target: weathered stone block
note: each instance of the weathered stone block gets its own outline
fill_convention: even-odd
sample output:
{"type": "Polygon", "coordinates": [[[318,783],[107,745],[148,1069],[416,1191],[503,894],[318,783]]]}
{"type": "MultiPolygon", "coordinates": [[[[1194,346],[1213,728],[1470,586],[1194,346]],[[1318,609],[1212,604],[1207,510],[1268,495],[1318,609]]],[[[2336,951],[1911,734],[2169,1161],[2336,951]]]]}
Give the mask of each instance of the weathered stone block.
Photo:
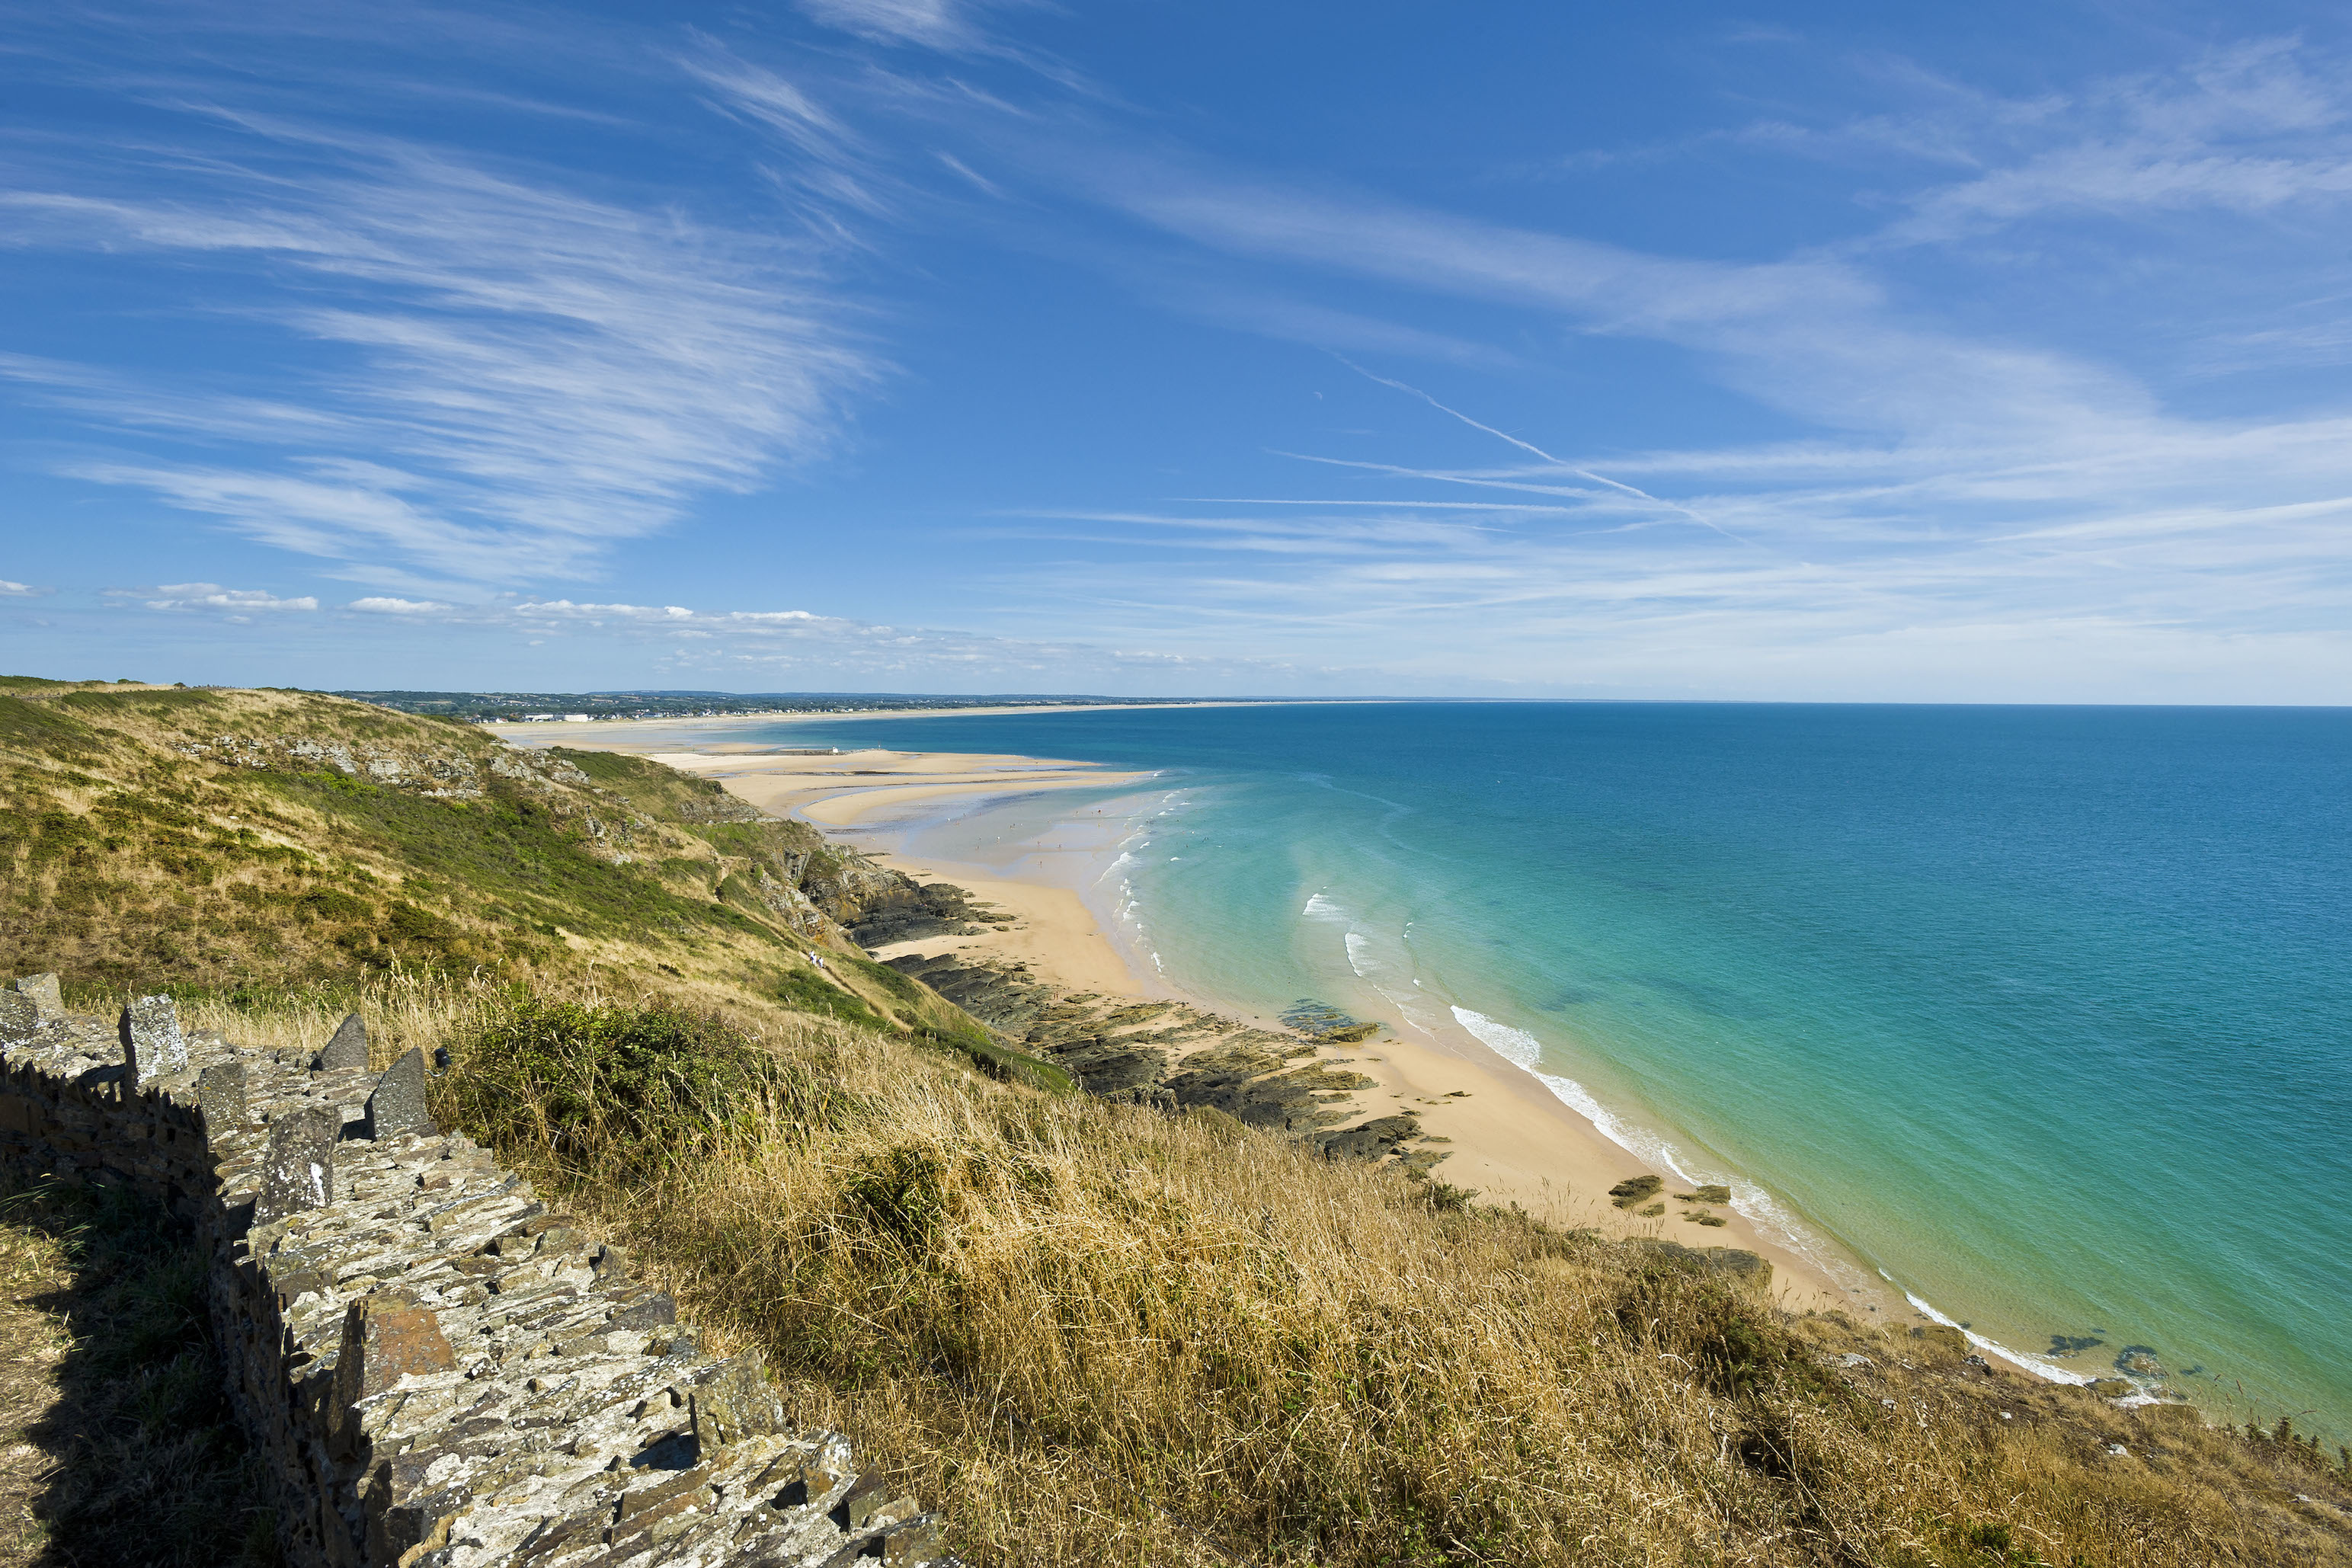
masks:
{"type": "MultiPolygon", "coordinates": [[[[552,1568],[649,1568],[659,1563],[881,1561],[912,1566],[938,1560],[937,1520],[894,1489],[857,1488],[847,1445],[836,1433],[790,1437],[782,1403],[756,1359],[710,1363],[668,1297],[627,1280],[623,1256],[579,1221],[546,1212],[525,1181],[463,1138],[341,1142],[344,1118],[361,1111],[378,1138],[422,1115],[424,1061],[414,1053],[373,1084],[355,1069],[366,1042],[355,1023],[344,1032],[348,1078],[313,1079],[314,1053],[248,1049],[210,1034],[180,1034],[169,1004],[152,997],[121,1024],[128,1063],[115,1061],[98,1022],[34,1023],[35,1047],[15,1047],[0,1097],[0,1149],[76,1178],[173,1195],[215,1249],[210,1292],[215,1341],[257,1457],[278,1479],[280,1545],[289,1568],[440,1568],[512,1562],[552,1568]],[[188,1055],[206,1065],[190,1096],[121,1093],[121,1085],[185,1068],[188,1055]],[[268,1137],[225,1135],[266,1118],[268,1137]]],[[[0,986],[0,1011],[21,1022],[23,988],[0,986]]]]}
{"type": "Polygon", "coordinates": [[[399,1563],[409,1552],[446,1545],[452,1522],[468,1509],[472,1500],[462,1489],[435,1489],[425,1478],[439,1452],[428,1451],[379,1460],[371,1469],[362,1489],[369,1561],[373,1563],[399,1563]]]}
{"type": "Polygon", "coordinates": [[[42,1021],[38,1009],[33,999],[12,990],[0,991],[0,1041],[14,1042],[26,1039],[37,1032],[42,1021]]]}
{"type": "Polygon", "coordinates": [[[367,1137],[377,1140],[405,1133],[430,1137],[438,1131],[426,1109],[425,1058],[421,1049],[414,1047],[399,1058],[381,1078],[366,1103],[367,1137]]]}
{"type": "Polygon", "coordinates": [[[345,1312],[340,1353],[334,1372],[330,1428],[347,1443],[355,1434],[355,1405],[394,1387],[404,1374],[452,1371],[456,1356],[433,1311],[395,1292],[385,1291],[353,1300],[345,1312]]]}
{"type": "Polygon", "coordinates": [[[66,1017],[58,978],[53,972],[17,977],[7,984],[6,991],[28,998],[34,1005],[41,1021],[63,1021],[66,1017]]]}
{"type": "Polygon", "coordinates": [[[650,1329],[677,1323],[675,1300],[667,1293],[656,1293],[619,1308],[612,1315],[609,1326],[620,1329],[650,1329]]]}
{"type": "Polygon", "coordinates": [[[172,997],[158,994],[137,998],[123,1008],[117,1026],[133,1083],[143,1085],[154,1079],[184,1071],[187,1065],[187,1048],[172,997]]]}
{"type": "Polygon", "coordinates": [[[696,1506],[700,1500],[696,1495],[710,1479],[709,1467],[699,1465],[665,1479],[651,1479],[625,1492],[617,1507],[616,1525],[642,1529],[656,1519],[696,1506]]]}
{"type": "Polygon", "coordinates": [[[209,1066],[200,1073],[197,1085],[198,1104],[208,1138],[244,1127],[248,1117],[247,1071],[242,1060],[209,1066]]]}
{"type": "Polygon", "coordinates": [[[313,1065],[320,1071],[334,1071],[365,1068],[369,1062],[368,1041],[364,1025],[357,1013],[351,1013],[342,1020],[313,1065]]]}
{"type": "Polygon", "coordinates": [[[753,1352],[721,1363],[691,1394],[693,1429],[705,1455],[749,1436],[770,1435],[786,1431],[788,1424],[779,1396],[766,1381],[761,1358],[753,1352]]]}
{"type": "Polygon", "coordinates": [[[881,1559],[885,1568],[921,1568],[945,1560],[944,1520],[936,1513],[921,1513],[893,1525],[883,1535],[881,1559]]]}
{"type": "Polygon", "coordinates": [[[258,1227],[299,1211],[326,1205],[332,1192],[332,1154],[341,1131],[339,1116],[330,1109],[313,1108],[279,1118],[272,1123],[262,1163],[261,1185],[252,1223],[258,1227]]]}
{"type": "Polygon", "coordinates": [[[861,1479],[850,1489],[841,1504],[852,1533],[880,1528],[914,1518],[921,1510],[914,1499],[899,1494],[888,1479],[868,1475],[861,1479]]]}

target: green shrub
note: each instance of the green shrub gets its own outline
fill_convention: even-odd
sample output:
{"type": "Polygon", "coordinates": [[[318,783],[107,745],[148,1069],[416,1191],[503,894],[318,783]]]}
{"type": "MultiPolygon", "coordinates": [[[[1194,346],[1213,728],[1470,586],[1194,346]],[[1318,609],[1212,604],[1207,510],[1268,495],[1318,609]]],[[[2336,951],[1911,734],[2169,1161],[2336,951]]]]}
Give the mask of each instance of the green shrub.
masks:
{"type": "Polygon", "coordinates": [[[468,1127],[502,1149],[526,1148],[547,1155],[573,1173],[597,1166],[624,1173],[650,1173],[680,1162],[706,1156],[740,1140],[780,1076],[776,1060],[721,1019],[658,1004],[614,1007],[522,998],[500,1005],[475,1028],[438,1088],[442,1113],[452,1124],[468,1127]]]}
{"type": "Polygon", "coordinates": [[[857,1159],[845,1189],[845,1208],[877,1231],[912,1250],[921,1250],[933,1239],[947,1216],[946,1166],[937,1152],[919,1145],[903,1144],[857,1159]]]}

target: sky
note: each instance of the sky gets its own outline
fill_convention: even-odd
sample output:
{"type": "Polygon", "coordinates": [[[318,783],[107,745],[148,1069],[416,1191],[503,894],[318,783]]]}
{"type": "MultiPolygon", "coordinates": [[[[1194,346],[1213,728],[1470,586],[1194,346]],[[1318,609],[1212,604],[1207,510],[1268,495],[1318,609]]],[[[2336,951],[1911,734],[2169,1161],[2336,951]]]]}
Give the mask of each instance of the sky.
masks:
{"type": "Polygon", "coordinates": [[[650,5],[0,4],[0,670],[37,675],[342,688],[928,691],[2345,704],[2352,681],[2352,29],[2341,6],[1992,0],[1970,6],[838,0],[650,5]]]}

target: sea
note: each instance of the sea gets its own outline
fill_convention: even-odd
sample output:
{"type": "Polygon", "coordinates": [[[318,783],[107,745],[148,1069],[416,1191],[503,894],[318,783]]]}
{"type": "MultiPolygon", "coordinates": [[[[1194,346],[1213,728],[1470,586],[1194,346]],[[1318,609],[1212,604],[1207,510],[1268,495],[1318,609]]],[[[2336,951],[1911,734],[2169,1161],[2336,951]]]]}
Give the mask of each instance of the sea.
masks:
{"type": "Polygon", "coordinates": [[[2216,1415],[2352,1436],[2352,710],[1489,702],[1402,702],[1147,709],[784,723],[733,737],[787,744],[1036,754],[1150,772],[1147,786],[1007,799],[899,826],[915,853],[982,863],[1080,832],[1098,844],[1085,889],[1136,956],[1185,993],[1265,1015],[1311,996],[1431,1037],[1481,1041],[1664,1173],[1732,1185],[1739,1210],[1829,1267],[1878,1275],[1921,1310],[2062,1382],[2116,1376],[2189,1394],[2216,1415]]]}

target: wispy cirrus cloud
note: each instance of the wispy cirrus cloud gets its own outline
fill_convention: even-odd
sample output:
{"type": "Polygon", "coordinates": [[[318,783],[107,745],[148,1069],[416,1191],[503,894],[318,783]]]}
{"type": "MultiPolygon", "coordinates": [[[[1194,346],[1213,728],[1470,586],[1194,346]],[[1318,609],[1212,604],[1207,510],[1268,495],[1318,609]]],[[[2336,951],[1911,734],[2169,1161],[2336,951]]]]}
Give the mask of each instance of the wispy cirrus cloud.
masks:
{"type": "Polygon", "coordinates": [[[666,529],[702,493],[748,490],[833,448],[849,402],[888,371],[828,269],[835,241],[809,232],[786,237],[701,221],[661,202],[624,203],[550,168],[499,167],[409,140],[339,131],[260,113],[197,106],[179,116],[184,141],[48,150],[0,199],[11,245],[227,271],[237,286],[200,306],[267,334],[250,351],[277,362],[282,390],[266,398],[238,393],[234,376],[118,374],[100,367],[12,355],[0,373],[90,421],[234,451],[204,460],[76,461],[77,477],[140,489],[284,548],[327,558],[392,563],[446,578],[483,584],[593,574],[611,543],[666,529]]]}
{"type": "Polygon", "coordinates": [[[802,8],[817,21],[877,42],[914,44],[951,52],[964,52],[982,47],[988,40],[972,14],[977,7],[953,0],[803,0],[802,8]]]}
{"type": "MultiPolygon", "coordinates": [[[[1093,200],[1235,266],[1377,286],[1408,316],[1423,301],[1468,301],[1554,324],[1567,358],[1582,340],[1646,341],[1694,354],[1706,374],[1803,432],[1780,440],[1591,451],[1523,391],[1437,399],[1388,373],[1373,378],[1492,440],[1495,461],[1432,461],[1415,452],[1459,447],[1440,427],[1391,433],[1382,451],[1295,449],[1298,459],[1385,483],[1375,529],[1328,505],[1269,497],[1203,518],[1101,508],[1076,546],[1161,552],[1153,574],[1103,586],[1076,561],[1046,573],[1037,598],[1088,597],[1100,619],[1209,636],[1245,624],[1305,642],[1395,646],[1393,627],[1425,624],[1454,650],[1556,669],[1728,671],[1809,680],[1824,695],[1913,691],[1941,647],[1964,683],[1969,673],[2094,696],[2110,672],[2139,668],[2170,694],[2215,694],[2265,664],[2306,700],[2352,678],[2350,418],[2325,405],[2202,412],[2118,354],[2088,351],[2074,325],[2022,310],[1988,325],[1927,308],[1895,267],[2028,216],[2163,216],[2200,205],[2251,215],[2336,200],[2346,181],[2347,105],[2332,61],[2289,45],[2260,44],[2203,57],[2171,77],[2103,82],[2027,103],[1952,94],[1906,119],[1847,128],[1936,163],[1873,239],[1739,262],[1654,253],[1343,187],[1284,182],[1159,149],[1097,141],[1035,154],[1093,200]],[[1467,491],[1561,507],[1460,527],[1441,498],[1467,491]],[[1203,560],[1222,552],[1251,567],[1223,572],[1203,560]]],[[[2319,321],[2305,335],[2313,345],[2342,342],[2341,327],[2319,321]]]]}
{"type": "Polygon", "coordinates": [[[1948,243],[2043,216],[2144,217],[2206,211],[2250,215],[2352,198],[2352,95],[2339,61],[2316,55],[2294,38],[2269,37],[2227,45],[2195,58],[2177,71],[2094,81],[2074,91],[2007,100],[1909,69],[1906,83],[1926,89],[1925,101],[1910,114],[1877,117],[1816,133],[1780,126],[1780,139],[1792,149],[1856,141],[1896,148],[1961,168],[1963,178],[1929,183],[1898,200],[1904,215],[1866,243],[1878,246],[1948,243]]]}
{"type": "MultiPolygon", "coordinates": [[[[1835,90],[1761,89],[1673,120],[1651,147],[1552,161],[1552,175],[1654,184],[1642,216],[1474,176],[1482,156],[1540,164],[1542,149],[1446,144],[1328,164],[1250,163],[1211,103],[1163,115],[1058,79],[998,7],[959,0],[805,0],[829,36],[804,48],[776,25],[639,33],[625,116],[561,115],[514,85],[534,129],[505,157],[331,127],[363,121],[215,79],[132,89],[142,132],[22,146],[8,239],[172,279],[235,275],[254,291],[182,294],[283,374],[134,374],[24,353],[0,374],[119,442],[77,442],[53,467],[314,557],[368,593],[320,623],[623,644],[688,668],[875,671],[1143,668],[1173,658],[1262,688],[1263,669],[1372,667],[1575,689],[1632,687],[1868,696],[1937,693],[1918,673],[2006,667],[2047,695],[2130,695],[2052,670],[2140,668],[2144,696],[2206,670],[2275,669],[2274,690],[2313,694],[2350,671],[2352,418],[2320,378],[2200,387],[2197,379],[2340,361],[2347,329],[2334,229],[2352,174],[2352,98],[2341,57],[2295,40],[2142,49],[2171,65],[2106,78],[2088,55],[1996,91],[1902,60],[1777,35],[1835,90]],[[885,505],[834,511],[928,607],[914,631],[791,611],[725,613],[552,597],[717,495],[750,493],[839,447],[849,409],[892,375],[848,277],[947,285],[897,320],[993,305],[1039,331],[965,363],[928,358],[955,434],[905,428],[885,505]],[[969,483],[971,410],[1053,383],[1097,387],[1106,438],[1005,424],[988,464],[1031,463],[1040,505],[969,483]],[[726,141],[733,181],[627,185],[549,148],[630,121],[662,143],[687,120],[726,141]],[[1054,266],[1102,274],[1191,337],[1172,354],[1158,323],[1038,305],[1054,266]],[[1686,174],[1688,159],[1811,179],[1769,215],[1686,174]],[[1379,391],[1280,347],[1233,359],[1200,322],[1358,361],[1379,391]],[[1107,410],[1166,424],[1130,445],[1107,410]],[[2173,294],[2131,292],[2169,268],[2173,294]],[[960,617],[1009,636],[937,630],[960,617]]],[[[787,534],[766,501],[737,509],[715,579],[787,534]]],[[[502,58],[538,34],[518,12],[496,19],[502,58]]]]}
{"type": "Polygon", "coordinates": [[[54,590],[0,578],[0,597],[27,597],[47,595],[54,590]]]}

